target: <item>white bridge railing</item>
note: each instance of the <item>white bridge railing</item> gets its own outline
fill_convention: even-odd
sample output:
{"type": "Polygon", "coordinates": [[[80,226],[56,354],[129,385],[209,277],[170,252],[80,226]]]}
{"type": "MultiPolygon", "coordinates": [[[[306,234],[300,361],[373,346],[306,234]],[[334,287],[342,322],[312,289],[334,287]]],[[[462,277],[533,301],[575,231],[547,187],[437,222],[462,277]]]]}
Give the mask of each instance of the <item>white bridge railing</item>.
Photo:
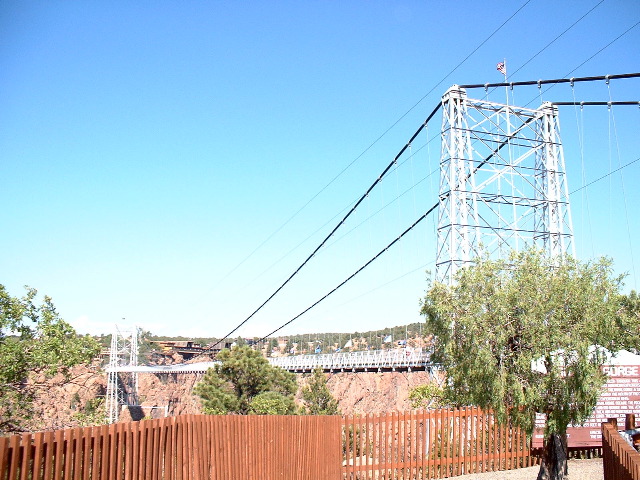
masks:
{"type": "Polygon", "coordinates": [[[164,374],[191,373],[201,373],[205,372],[219,362],[211,361],[202,362],[186,364],[160,365],[135,365],[137,366],[123,365],[114,367],[109,366],[104,369],[108,372],[129,373],[145,373],[164,374]]]}
{"type": "Polygon", "coordinates": [[[309,372],[319,368],[325,371],[357,371],[380,370],[401,370],[424,369],[431,365],[430,358],[430,353],[419,349],[396,349],[390,350],[361,351],[329,354],[302,355],[268,358],[271,364],[292,372],[309,372]]]}

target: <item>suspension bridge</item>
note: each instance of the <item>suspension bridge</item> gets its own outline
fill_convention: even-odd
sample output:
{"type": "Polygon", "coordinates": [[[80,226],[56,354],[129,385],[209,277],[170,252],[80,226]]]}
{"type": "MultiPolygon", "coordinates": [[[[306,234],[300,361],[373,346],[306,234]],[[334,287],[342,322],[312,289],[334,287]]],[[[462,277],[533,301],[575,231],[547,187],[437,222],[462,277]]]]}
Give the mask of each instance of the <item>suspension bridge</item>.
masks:
{"type": "MultiPolygon", "coordinates": [[[[295,373],[309,373],[319,368],[326,372],[332,373],[336,372],[399,371],[419,371],[434,367],[430,361],[430,352],[419,349],[393,349],[389,350],[371,350],[325,354],[283,356],[267,358],[270,364],[295,373]]],[[[215,365],[215,361],[186,363],[167,365],[110,365],[107,369],[107,373],[143,373],[166,374],[191,373],[203,373],[215,365]]]]}
{"type": "MultiPolygon", "coordinates": [[[[329,292],[261,339],[266,340],[304,315],[364,271],[398,243],[428,217],[437,215],[435,265],[435,280],[449,285],[453,282],[457,271],[468,265],[483,252],[497,258],[533,245],[552,256],[575,253],[574,233],[563,145],[559,124],[559,106],[572,106],[581,110],[586,107],[601,106],[609,109],[640,105],[636,99],[562,102],[541,101],[539,107],[519,106],[509,101],[508,89],[531,86],[540,90],[545,86],[591,82],[625,81],[640,78],[638,73],[605,76],[486,84],[454,85],[448,89],[421,125],[377,178],[339,221],[335,227],[294,271],[255,311],[231,330],[224,338],[230,338],[295,278],[347,221],[389,173],[395,169],[403,156],[410,155],[417,138],[431,123],[438,122],[440,143],[438,197],[403,231],[329,292]],[[507,88],[506,103],[488,100],[489,89],[507,88]]],[[[428,348],[373,350],[310,355],[295,355],[270,358],[272,364],[293,372],[304,373],[319,368],[326,372],[394,371],[435,370],[428,348]]],[[[116,421],[120,405],[135,401],[138,373],[170,374],[183,373],[204,373],[214,362],[198,362],[176,365],[150,366],[138,365],[137,332],[118,332],[112,336],[108,374],[107,405],[110,421],[116,421]]],[[[618,169],[622,169],[638,161],[639,156],[618,169]]]]}

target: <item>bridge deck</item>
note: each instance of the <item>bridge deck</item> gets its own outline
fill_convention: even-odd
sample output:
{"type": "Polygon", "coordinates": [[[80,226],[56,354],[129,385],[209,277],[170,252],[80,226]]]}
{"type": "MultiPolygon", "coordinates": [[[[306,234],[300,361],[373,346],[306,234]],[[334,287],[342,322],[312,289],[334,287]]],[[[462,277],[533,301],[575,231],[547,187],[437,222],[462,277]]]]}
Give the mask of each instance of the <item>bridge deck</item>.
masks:
{"type": "MultiPolygon", "coordinates": [[[[328,354],[302,355],[279,357],[272,357],[268,359],[271,364],[292,372],[300,373],[309,372],[319,368],[326,372],[386,371],[403,370],[424,370],[431,367],[430,353],[421,350],[397,349],[391,350],[362,351],[328,354]]],[[[216,364],[216,362],[202,362],[198,363],[154,366],[119,366],[113,369],[107,366],[106,371],[141,373],[169,374],[174,373],[202,373],[216,364]]]]}

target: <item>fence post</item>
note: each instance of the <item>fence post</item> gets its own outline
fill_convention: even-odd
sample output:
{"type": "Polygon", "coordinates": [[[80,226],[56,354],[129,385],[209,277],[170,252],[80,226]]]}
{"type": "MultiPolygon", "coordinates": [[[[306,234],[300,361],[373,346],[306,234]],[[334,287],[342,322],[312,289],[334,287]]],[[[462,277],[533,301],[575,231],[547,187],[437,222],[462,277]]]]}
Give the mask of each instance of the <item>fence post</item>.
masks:
{"type": "Polygon", "coordinates": [[[625,430],[634,430],[636,427],[635,414],[631,413],[627,413],[625,419],[625,430]]]}

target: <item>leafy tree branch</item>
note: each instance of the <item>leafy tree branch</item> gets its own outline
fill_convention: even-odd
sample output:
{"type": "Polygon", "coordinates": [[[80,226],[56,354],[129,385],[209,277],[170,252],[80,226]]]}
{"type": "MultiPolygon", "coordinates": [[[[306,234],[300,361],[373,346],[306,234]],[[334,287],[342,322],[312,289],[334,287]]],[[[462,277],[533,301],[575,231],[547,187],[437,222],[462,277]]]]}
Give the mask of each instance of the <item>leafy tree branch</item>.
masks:
{"type": "Polygon", "coordinates": [[[0,284],[0,433],[18,432],[24,430],[24,422],[31,417],[33,398],[41,383],[27,380],[30,375],[36,373],[43,374],[46,379],[59,372],[68,377],[70,368],[77,364],[90,361],[99,353],[99,345],[92,337],[77,335],[72,326],[60,318],[50,297],[45,296],[41,304],[37,306],[37,290],[25,286],[26,294],[22,297],[15,297],[9,294],[4,286],[0,284]]]}

